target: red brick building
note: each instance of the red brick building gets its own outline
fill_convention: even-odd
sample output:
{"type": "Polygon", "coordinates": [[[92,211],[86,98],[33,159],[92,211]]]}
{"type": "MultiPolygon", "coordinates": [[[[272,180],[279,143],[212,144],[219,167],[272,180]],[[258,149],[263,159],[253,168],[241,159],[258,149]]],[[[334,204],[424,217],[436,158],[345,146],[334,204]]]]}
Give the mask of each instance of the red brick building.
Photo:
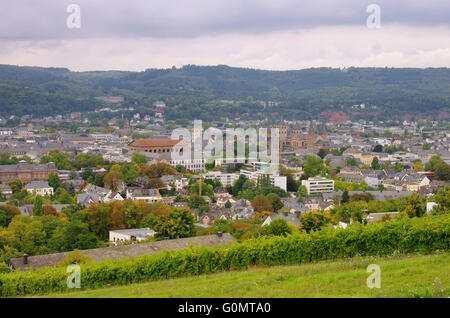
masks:
{"type": "Polygon", "coordinates": [[[180,140],[176,139],[162,138],[156,138],[152,139],[139,139],[135,140],[128,146],[130,151],[138,151],[154,153],[168,153],[176,151],[182,151],[182,146],[180,140]]]}
{"type": "Polygon", "coordinates": [[[58,174],[58,171],[54,163],[42,164],[29,164],[25,162],[21,162],[16,165],[0,165],[0,182],[4,183],[18,179],[23,183],[28,182],[35,180],[43,180],[48,179],[50,173],[58,174]]]}

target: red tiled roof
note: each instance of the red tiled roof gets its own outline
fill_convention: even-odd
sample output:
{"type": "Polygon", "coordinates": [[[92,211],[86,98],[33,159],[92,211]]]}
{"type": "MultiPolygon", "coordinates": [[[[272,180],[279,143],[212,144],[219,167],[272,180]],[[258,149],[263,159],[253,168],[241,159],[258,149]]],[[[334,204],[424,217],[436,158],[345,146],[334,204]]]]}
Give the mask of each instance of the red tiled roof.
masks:
{"type": "Polygon", "coordinates": [[[142,139],[134,140],[130,145],[130,146],[139,147],[172,147],[179,143],[181,141],[177,139],[169,139],[165,138],[167,139],[142,139]]]}

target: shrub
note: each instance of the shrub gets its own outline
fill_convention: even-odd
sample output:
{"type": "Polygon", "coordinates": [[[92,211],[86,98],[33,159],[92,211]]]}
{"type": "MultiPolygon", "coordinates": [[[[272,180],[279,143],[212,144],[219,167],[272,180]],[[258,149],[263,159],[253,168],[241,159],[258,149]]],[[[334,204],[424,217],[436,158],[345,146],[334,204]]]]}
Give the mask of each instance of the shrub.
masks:
{"type": "Polygon", "coordinates": [[[84,264],[94,261],[93,258],[90,257],[83,254],[78,250],[75,250],[67,254],[67,256],[62,259],[58,264],[58,266],[62,267],[66,267],[71,264],[79,264],[77,265],[84,264]]]}
{"type": "MultiPolygon", "coordinates": [[[[137,258],[126,258],[114,261],[110,260],[81,264],[81,288],[86,289],[142,282],[150,280],[163,279],[188,275],[196,275],[234,269],[245,269],[253,265],[283,265],[304,263],[327,259],[349,257],[360,255],[366,256],[373,255],[379,256],[397,253],[428,253],[439,250],[448,251],[450,240],[450,217],[446,215],[418,218],[401,218],[395,221],[388,221],[365,226],[357,222],[346,229],[325,228],[320,231],[312,231],[309,235],[305,231],[285,236],[264,236],[239,243],[215,247],[192,247],[179,251],[167,251],[149,256],[145,255],[137,258]]],[[[63,268],[53,267],[24,272],[17,271],[0,275],[0,296],[5,297],[67,291],[66,280],[69,274],[63,268]]]]}

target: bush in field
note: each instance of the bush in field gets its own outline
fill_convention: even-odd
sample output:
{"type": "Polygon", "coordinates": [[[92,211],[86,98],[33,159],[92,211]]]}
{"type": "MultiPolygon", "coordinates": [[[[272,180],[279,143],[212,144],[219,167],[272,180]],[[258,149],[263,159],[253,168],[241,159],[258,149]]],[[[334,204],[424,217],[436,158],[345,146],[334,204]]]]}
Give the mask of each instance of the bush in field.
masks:
{"type": "Polygon", "coordinates": [[[85,264],[93,261],[93,258],[85,255],[83,254],[78,250],[74,250],[74,251],[67,254],[67,256],[62,259],[58,264],[58,266],[63,267],[65,267],[71,264],[76,264],[80,265],[81,264],[85,264]]]}
{"type": "MultiPolygon", "coordinates": [[[[395,221],[388,221],[365,226],[356,222],[346,229],[325,228],[308,234],[305,231],[285,236],[264,236],[241,243],[234,243],[226,246],[210,247],[192,247],[179,251],[167,251],[149,256],[145,255],[137,258],[87,263],[81,265],[81,285],[83,289],[96,288],[112,285],[118,285],[190,275],[196,275],[236,269],[244,269],[254,265],[283,265],[304,263],[321,260],[347,257],[375,255],[379,256],[397,253],[428,253],[439,250],[448,252],[450,240],[450,217],[445,215],[418,218],[401,218],[395,221]]],[[[67,291],[66,280],[69,274],[63,268],[53,267],[24,272],[17,271],[0,275],[0,296],[5,297],[67,291]]]]}

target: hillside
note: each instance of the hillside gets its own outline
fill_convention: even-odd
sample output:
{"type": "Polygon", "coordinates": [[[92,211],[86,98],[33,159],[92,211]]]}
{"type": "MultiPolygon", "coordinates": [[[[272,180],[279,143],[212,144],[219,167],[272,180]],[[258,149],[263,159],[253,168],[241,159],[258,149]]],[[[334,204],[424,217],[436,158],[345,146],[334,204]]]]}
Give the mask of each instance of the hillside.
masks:
{"type": "Polygon", "coordinates": [[[320,68],[289,71],[270,71],[228,67],[223,65],[215,66],[201,66],[187,65],[182,68],[160,69],[149,69],[143,72],[73,72],[63,68],[20,67],[0,64],[0,115],[21,115],[30,113],[36,116],[51,115],[73,111],[91,110],[102,105],[94,97],[102,95],[121,95],[125,97],[124,106],[138,106],[141,111],[151,111],[154,100],[164,99],[169,106],[166,113],[167,119],[198,118],[207,120],[247,114],[255,118],[269,113],[275,116],[303,119],[314,119],[321,118],[329,120],[341,112],[351,118],[361,118],[386,119],[404,115],[416,115],[420,117],[441,118],[450,117],[450,68],[424,69],[400,68],[354,68],[344,69],[320,68]],[[279,102],[277,106],[262,108],[259,100],[279,102]],[[226,104],[220,100],[240,101],[240,104],[226,104]],[[367,105],[364,109],[350,107],[361,104],[367,105]]]}
{"type": "Polygon", "coordinates": [[[329,262],[325,261],[316,263],[293,266],[261,267],[255,267],[245,271],[236,271],[216,274],[174,279],[102,289],[70,292],[59,294],[51,294],[46,297],[118,298],[137,297],[176,297],[185,298],[220,297],[255,298],[262,297],[266,298],[277,297],[340,297],[344,298],[351,297],[450,297],[450,278],[447,267],[450,261],[450,254],[442,254],[423,256],[419,255],[388,257],[381,258],[375,257],[356,258],[329,262]],[[366,281],[370,273],[365,272],[368,264],[378,264],[381,269],[381,288],[369,289],[366,285],[366,281]]]}

